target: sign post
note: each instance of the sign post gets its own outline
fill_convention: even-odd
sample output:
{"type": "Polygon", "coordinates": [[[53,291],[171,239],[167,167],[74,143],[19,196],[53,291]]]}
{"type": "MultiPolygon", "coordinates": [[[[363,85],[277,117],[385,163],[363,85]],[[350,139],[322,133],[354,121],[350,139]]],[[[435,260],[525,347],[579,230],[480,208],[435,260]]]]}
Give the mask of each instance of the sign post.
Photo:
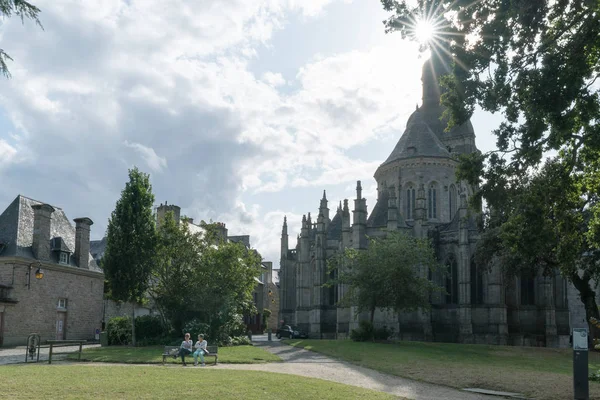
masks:
{"type": "Polygon", "coordinates": [[[574,400],[589,400],[588,365],[588,328],[573,328],[572,338],[573,336],[573,372],[574,394],[574,400]]]}
{"type": "Polygon", "coordinates": [[[95,340],[99,340],[100,336],[100,329],[95,329],[95,340]]]}

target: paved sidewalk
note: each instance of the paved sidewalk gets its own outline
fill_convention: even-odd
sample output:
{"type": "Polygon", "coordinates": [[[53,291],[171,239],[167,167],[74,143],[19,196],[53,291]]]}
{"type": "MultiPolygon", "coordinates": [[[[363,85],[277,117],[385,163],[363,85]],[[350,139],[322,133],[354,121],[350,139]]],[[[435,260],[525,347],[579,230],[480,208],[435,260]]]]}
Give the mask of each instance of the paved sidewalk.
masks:
{"type": "MultiPolygon", "coordinates": [[[[19,363],[24,363],[25,361],[26,346],[19,346],[11,348],[0,348],[0,365],[14,364],[19,363]]],[[[68,353],[77,352],[79,349],[79,345],[73,346],[57,347],[53,348],[53,360],[64,360],[68,353]]],[[[48,363],[49,348],[40,348],[40,356],[39,360],[48,363]]],[[[83,348],[88,348],[99,347],[99,344],[94,344],[90,345],[84,345],[83,348]]],[[[34,361],[38,358],[34,357],[34,361]]],[[[28,357],[28,363],[30,360],[28,357]]]]}
{"type": "Polygon", "coordinates": [[[230,364],[220,364],[213,368],[224,369],[233,369],[252,370],[283,373],[322,379],[384,392],[410,399],[421,400],[482,400],[501,399],[501,397],[481,395],[398,377],[378,372],[373,370],[330,358],[321,354],[290,346],[277,341],[270,342],[260,341],[253,344],[259,346],[282,358],[284,363],[252,364],[248,365],[230,364]]]}

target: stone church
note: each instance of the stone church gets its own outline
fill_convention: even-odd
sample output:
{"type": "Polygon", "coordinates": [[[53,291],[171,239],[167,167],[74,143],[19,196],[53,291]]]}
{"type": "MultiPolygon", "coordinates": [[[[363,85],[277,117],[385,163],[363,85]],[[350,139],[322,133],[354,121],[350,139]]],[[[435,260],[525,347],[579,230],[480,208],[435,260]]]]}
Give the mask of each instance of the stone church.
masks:
{"type": "Polygon", "coordinates": [[[374,176],[377,183],[377,197],[372,212],[368,212],[366,199],[362,195],[361,181],[357,182],[352,214],[348,200],[341,202],[334,213],[330,213],[325,191],[321,199],[315,223],[309,213],[303,216],[301,230],[295,247],[290,249],[287,222],[284,218],[281,240],[280,283],[280,319],[307,332],[311,338],[344,338],[367,315],[356,315],[354,309],[337,307],[337,302],[344,294],[344,286],[326,288],[322,286],[328,279],[327,259],[344,248],[366,249],[369,237],[380,237],[393,230],[432,240],[438,260],[444,268],[433,275],[427,271],[420,271],[446,290],[431,296],[431,312],[409,312],[398,315],[378,310],[375,315],[375,325],[393,328],[401,339],[410,340],[543,346],[567,346],[574,315],[581,319],[581,304],[572,287],[558,273],[552,277],[535,276],[510,278],[504,277],[499,266],[483,268],[475,263],[473,256],[479,236],[478,217],[467,205],[476,188],[456,180],[457,155],[477,152],[473,127],[470,121],[445,133],[446,124],[442,119],[443,108],[440,104],[439,77],[444,74],[446,64],[438,57],[433,55],[423,66],[422,81],[423,89],[422,102],[408,119],[405,130],[389,156],[376,170],[374,176]],[[569,303],[579,311],[569,312],[569,303]]]}

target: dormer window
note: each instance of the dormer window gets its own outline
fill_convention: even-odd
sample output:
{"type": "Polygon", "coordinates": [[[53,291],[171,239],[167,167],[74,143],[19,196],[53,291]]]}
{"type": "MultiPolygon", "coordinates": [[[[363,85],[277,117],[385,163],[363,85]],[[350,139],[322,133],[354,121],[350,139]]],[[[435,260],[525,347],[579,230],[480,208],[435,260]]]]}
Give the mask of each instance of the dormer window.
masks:
{"type": "Polygon", "coordinates": [[[59,255],[59,264],[69,265],[69,254],[65,252],[60,252],[59,255]]]}

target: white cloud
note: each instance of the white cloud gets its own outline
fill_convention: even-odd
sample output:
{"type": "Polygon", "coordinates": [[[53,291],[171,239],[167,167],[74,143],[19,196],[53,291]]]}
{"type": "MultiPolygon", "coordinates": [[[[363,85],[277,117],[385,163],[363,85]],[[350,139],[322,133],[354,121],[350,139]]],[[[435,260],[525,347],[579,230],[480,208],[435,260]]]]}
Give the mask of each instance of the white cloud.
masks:
{"type": "Polygon", "coordinates": [[[275,87],[283,85],[287,84],[281,73],[274,73],[270,71],[266,71],[262,76],[262,80],[271,86],[275,87]]]}
{"type": "Polygon", "coordinates": [[[167,160],[163,157],[157,155],[154,149],[145,146],[139,143],[131,143],[125,140],[124,145],[134,150],[139,153],[146,163],[149,169],[155,172],[159,172],[163,169],[167,167],[167,160]]]}
{"type": "Polygon", "coordinates": [[[17,150],[8,143],[3,139],[0,139],[0,167],[10,164],[14,159],[17,154],[17,150]]]}
{"type": "Polygon", "coordinates": [[[15,61],[10,64],[13,80],[0,80],[0,106],[18,134],[7,141],[0,136],[0,158],[4,164],[17,158],[28,161],[4,168],[1,175],[6,189],[15,191],[0,198],[5,203],[18,192],[62,205],[70,215],[89,215],[97,222],[92,233],[97,238],[127,178],[127,168],[142,160],[153,174],[152,181],[157,199],[179,204],[190,217],[226,221],[232,233],[252,233],[253,246],[277,262],[282,216],[287,213],[291,247],[302,216],[284,211],[285,204],[268,207],[243,201],[248,193],[275,192],[295,187],[323,186],[363,180],[363,187],[372,187],[372,175],[380,160],[348,156],[348,151],[388,132],[399,132],[420,96],[419,63],[406,61],[417,56],[416,48],[392,34],[372,49],[315,56],[296,73],[292,92],[276,65],[254,74],[250,65],[277,30],[284,29],[292,14],[317,19],[333,0],[240,0],[222,1],[104,0],[100,1],[38,0],[45,31],[13,18],[0,27],[4,45],[15,61]],[[75,193],[72,200],[63,193],[75,193]],[[57,194],[57,179],[62,190],[57,194]]]}

